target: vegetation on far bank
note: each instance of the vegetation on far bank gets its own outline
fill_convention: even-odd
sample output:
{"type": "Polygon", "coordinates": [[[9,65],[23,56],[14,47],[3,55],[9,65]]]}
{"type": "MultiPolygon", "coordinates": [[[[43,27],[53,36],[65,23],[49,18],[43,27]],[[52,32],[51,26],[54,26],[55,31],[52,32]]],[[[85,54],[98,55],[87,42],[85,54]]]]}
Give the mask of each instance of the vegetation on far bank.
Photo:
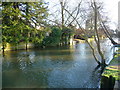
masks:
{"type": "Polygon", "coordinates": [[[110,29],[108,24],[107,23],[107,18],[102,12],[102,3],[91,1],[89,3],[85,4],[86,3],[82,0],[71,10],[70,9],[71,6],[66,6],[68,2],[66,1],[58,2],[61,8],[61,12],[57,14],[57,16],[62,16],[56,19],[56,13],[51,14],[49,8],[48,9],[49,3],[47,3],[43,0],[39,1],[41,2],[3,2],[1,6],[0,5],[0,9],[2,12],[2,48],[3,52],[4,52],[7,43],[12,44],[15,48],[16,51],[18,48],[18,46],[21,42],[25,43],[26,49],[26,51],[28,47],[27,47],[29,43],[31,43],[38,48],[39,47],[58,46],[69,45],[70,43],[71,38],[76,35],[75,39],[80,38],[86,42],[89,46],[91,48],[92,54],[94,58],[98,65],[104,67],[107,65],[105,61],[106,61],[104,52],[101,47],[101,37],[108,37],[114,45],[115,44],[117,43],[112,39],[111,34],[114,32],[108,32],[112,30],[110,29]],[[97,49],[94,48],[94,47],[88,38],[91,38],[92,36],[95,43],[94,44],[96,45],[97,49]],[[87,8],[83,8],[84,5],[89,5],[85,7],[87,8]],[[99,54],[100,58],[99,58],[97,54],[99,54]]]}
{"type": "Polygon", "coordinates": [[[19,49],[16,47],[22,42],[26,44],[26,50],[27,48],[28,43],[30,43],[34,44],[34,46],[38,47],[55,46],[67,44],[69,44],[71,36],[73,35],[73,28],[67,27],[62,28],[56,25],[51,25],[47,22],[47,18],[49,14],[48,12],[48,8],[46,3],[42,0],[39,2],[33,2],[35,3],[27,2],[3,2],[2,5],[2,41],[2,46],[3,52],[6,47],[7,42],[8,43],[14,46],[15,46],[15,50],[19,49]]]}

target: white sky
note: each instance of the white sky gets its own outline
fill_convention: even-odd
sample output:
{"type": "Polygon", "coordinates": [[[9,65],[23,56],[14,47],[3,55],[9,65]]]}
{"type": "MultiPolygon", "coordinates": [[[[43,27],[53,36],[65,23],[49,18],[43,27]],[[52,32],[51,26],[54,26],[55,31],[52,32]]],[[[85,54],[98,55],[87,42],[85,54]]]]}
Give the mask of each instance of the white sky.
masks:
{"type": "Polygon", "coordinates": [[[120,0],[104,0],[105,6],[105,8],[108,13],[109,18],[110,18],[113,23],[111,24],[113,28],[114,29],[115,29],[117,25],[116,25],[118,22],[118,3],[120,0]]]}
{"type": "MultiPolygon", "coordinates": [[[[120,0],[101,0],[99,1],[103,1],[105,10],[106,11],[108,16],[111,20],[112,24],[111,22],[111,27],[112,29],[116,29],[117,28],[118,20],[118,3],[120,0]]],[[[59,2],[59,0],[45,0],[47,3],[48,1],[50,6],[48,7],[52,7],[54,3],[55,6],[56,2],[59,2]]],[[[70,1],[72,4],[72,1],[77,1],[77,2],[81,0],[67,0],[70,1]]],[[[74,5],[74,4],[73,3],[73,5],[74,5]]]]}

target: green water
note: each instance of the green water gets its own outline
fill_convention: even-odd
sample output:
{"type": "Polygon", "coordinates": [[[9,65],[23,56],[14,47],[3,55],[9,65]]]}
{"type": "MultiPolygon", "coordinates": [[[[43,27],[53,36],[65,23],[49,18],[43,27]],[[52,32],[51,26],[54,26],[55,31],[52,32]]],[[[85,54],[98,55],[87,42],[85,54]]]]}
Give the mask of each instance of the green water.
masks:
{"type": "Polygon", "coordinates": [[[72,47],[54,47],[43,49],[38,49],[25,51],[25,50],[14,51],[10,51],[5,53],[5,56],[2,61],[2,84],[3,88],[96,88],[99,86],[99,82],[100,76],[99,72],[93,72],[97,64],[93,58],[91,50],[88,45],[84,43],[80,43],[80,44],[75,45],[72,47]]]}

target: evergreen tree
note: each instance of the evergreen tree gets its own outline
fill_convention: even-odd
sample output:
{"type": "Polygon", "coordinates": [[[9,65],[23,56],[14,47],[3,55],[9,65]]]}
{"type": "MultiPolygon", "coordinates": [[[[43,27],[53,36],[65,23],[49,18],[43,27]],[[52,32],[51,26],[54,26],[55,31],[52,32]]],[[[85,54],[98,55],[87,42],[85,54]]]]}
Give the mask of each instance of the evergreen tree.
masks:
{"type": "Polygon", "coordinates": [[[47,10],[47,6],[46,8],[45,5],[43,1],[40,2],[32,2],[34,3],[30,2],[3,2],[2,5],[2,35],[3,46],[3,50],[5,49],[6,43],[10,43],[16,46],[15,49],[17,49],[17,45],[21,42],[25,42],[26,44],[26,48],[27,50],[27,46],[28,42],[36,41],[37,40],[33,40],[37,38],[38,41],[42,41],[43,39],[44,35],[45,34],[41,34],[41,31],[36,29],[37,26],[41,26],[40,30],[42,27],[45,27],[45,18],[46,18],[48,14],[47,10]],[[40,40],[38,39],[42,39],[42,40],[40,40]]]}

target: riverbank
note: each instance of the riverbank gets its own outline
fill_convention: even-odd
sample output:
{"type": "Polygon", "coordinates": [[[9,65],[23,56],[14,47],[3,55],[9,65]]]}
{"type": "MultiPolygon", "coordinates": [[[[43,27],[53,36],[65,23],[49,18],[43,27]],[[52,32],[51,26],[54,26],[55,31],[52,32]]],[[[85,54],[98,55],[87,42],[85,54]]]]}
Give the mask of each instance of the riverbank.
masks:
{"type": "MultiPolygon", "coordinates": [[[[116,54],[113,59],[110,63],[108,67],[107,66],[103,74],[102,75],[102,76],[106,76],[109,77],[111,75],[115,78],[116,82],[115,80],[115,84],[114,88],[120,88],[119,84],[120,86],[120,76],[119,78],[120,74],[120,54],[116,54]]],[[[119,50],[119,52],[120,52],[120,51],[119,50]]]]}
{"type": "MultiPolygon", "coordinates": [[[[34,48],[39,46],[37,46],[33,43],[29,43],[31,42],[27,43],[27,46],[25,42],[20,42],[17,46],[13,44],[9,43],[6,43],[6,45],[4,51],[8,51],[21,50],[26,50],[26,48],[29,49],[36,49],[34,48]]],[[[77,43],[85,43],[85,40],[77,39],[75,39],[71,38],[70,40],[70,44],[69,45],[71,46],[76,44],[77,43]]],[[[88,38],[89,43],[90,42],[93,42],[94,40],[94,38],[88,38]]],[[[0,51],[1,49],[1,52],[3,47],[1,43],[0,45],[0,51]]],[[[44,48],[45,48],[44,44],[43,46],[38,47],[41,48],[39,47],[44,48]]],[[[52,47],[50,46],[45,46],[48,47],[52,47]]],[[[102,38],[100,39],[104,39],[106,38],[102,38]]],[[[57,44],[56,46],[58,46],[57,44]]],[[[64,46],[64,45],[63,44],[63,46],[64,46]]]]}

